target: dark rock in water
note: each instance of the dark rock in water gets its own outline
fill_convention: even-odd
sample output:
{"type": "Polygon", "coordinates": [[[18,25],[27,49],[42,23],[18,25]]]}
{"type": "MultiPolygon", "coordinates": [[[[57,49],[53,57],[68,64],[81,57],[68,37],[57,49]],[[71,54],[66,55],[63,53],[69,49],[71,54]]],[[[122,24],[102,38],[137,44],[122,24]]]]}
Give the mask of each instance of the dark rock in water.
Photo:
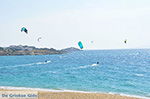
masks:
{"type": "Polygon", "coordinates": [[[61,49],[63,50],[57,50],[53,48],[48,49],[50,48],[37,48],[33,46],[29,46],[25,45],[25,46],[20,45],[16,46],[17,45],[11,45],[13,46],[5,47],[0,47],[0,56],[8,55],[6,56],[15,55],[42,55],[57,54],[62,54],[67,52],[78,51],[79,49],[71,47],[72,48],[61,49]]]}

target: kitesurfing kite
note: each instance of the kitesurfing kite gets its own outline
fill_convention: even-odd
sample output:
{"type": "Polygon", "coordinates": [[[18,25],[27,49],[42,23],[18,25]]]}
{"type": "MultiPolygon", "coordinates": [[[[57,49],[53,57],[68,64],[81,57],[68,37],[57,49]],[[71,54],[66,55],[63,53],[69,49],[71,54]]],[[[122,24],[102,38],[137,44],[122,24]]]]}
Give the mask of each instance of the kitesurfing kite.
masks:
{"type": "Polygon", "coordinates": [[[125,45],[127,42],[127,40],[124,40],[125,45]]]}
{"type": "Polygon", "coordinates": [[[23,31],[27,34],[28,34],[28,30],[24,27],[22,29],[21,27],[21,32],[23,32],[23,31]]]}
{"type": "Polygon", "coordinates": [[[81,49],[83,49],[83,45],[81,41],[80,42],[79,40],[78,45],[80,48],[81,49]]]}
{"type": "Polygon", "coordinates": [[[41,38],[42,40],[42,37],[39,37],[37,40],[39,43],[41,38]]]}

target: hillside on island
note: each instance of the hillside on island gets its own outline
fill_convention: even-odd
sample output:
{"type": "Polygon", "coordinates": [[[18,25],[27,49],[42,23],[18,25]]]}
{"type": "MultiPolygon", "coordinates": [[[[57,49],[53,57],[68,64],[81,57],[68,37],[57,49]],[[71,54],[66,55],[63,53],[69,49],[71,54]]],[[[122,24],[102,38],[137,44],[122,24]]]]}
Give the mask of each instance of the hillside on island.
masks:
{"type": "Polygon", "coordinates": [[[26,46],[21,45],[15,46],[17,45],[12,45],[8,47],[0,47],[0,56],[4,56],[19,55],[42,55],[57,54],[62,54],[75,51],[79,51],[81,50],[73,47],[72,47],[60,50],[57,50],[53,48],[37,48],[33,46],[29,46],[25,45],[26,46]]]}

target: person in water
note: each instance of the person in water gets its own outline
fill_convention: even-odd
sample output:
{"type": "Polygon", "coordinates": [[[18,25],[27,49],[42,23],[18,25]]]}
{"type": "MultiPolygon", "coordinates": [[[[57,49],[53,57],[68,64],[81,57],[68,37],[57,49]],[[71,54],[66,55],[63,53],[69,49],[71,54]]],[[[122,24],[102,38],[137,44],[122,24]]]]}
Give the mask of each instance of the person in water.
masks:
{"type": "Polygon", "coordinates": [[[47,62],[47,60],[44,61],[47,62]]]}
{"type": "Polygon", "coordinates": [[[99,64],[99,62],[95,63],[98,64],[99,64]]]}

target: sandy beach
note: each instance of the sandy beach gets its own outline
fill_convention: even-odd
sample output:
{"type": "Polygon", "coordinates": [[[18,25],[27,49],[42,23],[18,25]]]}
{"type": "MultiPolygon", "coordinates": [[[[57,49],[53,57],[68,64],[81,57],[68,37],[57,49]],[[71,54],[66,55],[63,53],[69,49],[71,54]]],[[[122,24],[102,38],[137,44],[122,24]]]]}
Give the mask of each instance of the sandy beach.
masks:
{"type": "Polygon", "coordinates": [[[124,96],[116,95],[106,94],[92,93],[84,93],[70,92],[39,92],[39,99],[138,99],[140,98],[136,98],[124,96]]]}
{"type": "Polygon", "coordinates": [[[28,92],[37,91],[38,93],[38,99],[141,99],[139,98],[125,96],[114,94],[110,94],[94,93],[90,93],[74,92],[54,92],[46,91],[32,90],[24,89],[26,90],[22,89],[24,90],[20,89],[19,90],[17,89],[0,89],[0,91],[30,91],[28,92]]]}

